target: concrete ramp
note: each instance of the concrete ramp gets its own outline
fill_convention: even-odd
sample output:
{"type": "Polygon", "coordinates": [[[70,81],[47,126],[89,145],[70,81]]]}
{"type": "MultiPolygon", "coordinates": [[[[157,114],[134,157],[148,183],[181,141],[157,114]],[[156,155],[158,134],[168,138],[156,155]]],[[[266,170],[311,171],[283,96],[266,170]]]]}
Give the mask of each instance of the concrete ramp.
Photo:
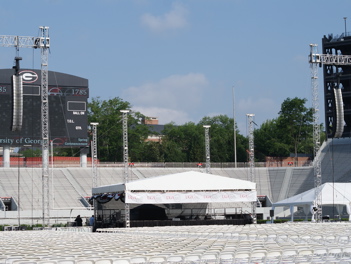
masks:
{"type": "Polygon", "coordinates": [[[287,195],[291,180],[292,176],[293,168],[288,167],[286,169],[282,185],[279,193],[278,200],[279,201],[284,199],[287,198],[287,195]]]}
{"type": "Polygon", "coordinates": [[[137,169],[133,169],[132,171],[135,176],[139,179],[142,179],[147,178],[137,169]]]}

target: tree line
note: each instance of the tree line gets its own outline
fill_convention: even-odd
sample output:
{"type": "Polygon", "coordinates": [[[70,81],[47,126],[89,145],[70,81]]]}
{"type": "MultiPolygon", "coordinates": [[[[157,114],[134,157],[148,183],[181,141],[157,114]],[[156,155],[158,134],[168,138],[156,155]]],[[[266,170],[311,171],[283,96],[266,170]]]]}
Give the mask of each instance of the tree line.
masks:
{"type": "MultiPolygon", "coordinates": [[[[188,122],[182,125],[177,125],[173,123],[165,124],[163,132],[159,136],[160,142],[147,141],[148,136],[155,133],[149,126],[142,123],[145,116],[138,112],[129,112],[128,117],[128,136],[129,156],[130,162],[205,162],[205,131],[202,125],[210,125],[210,146],[211,162],[234,162],[234,119],[224,115],[209,117],[203,117],[198,123],[188,122]]],[[[295,97],[286,99],[281,105],[281,109],[276,118],[265,121],[260,127],[256,127],[254,131],[255,157],[256,161],[265,161],[265,156],[278,157],[288,157],[292,152],[296,155],[300,153],[313,155],[313,109],[306,106],[307,100],[295,97]]],[[[121,162],[123,158],[123,145],[122,114],[119,110],[131,109],[131,104],[118,97],[106,100],[102,100],[98,97],[92,99],[88,106],[88,122],[98,122],[97,136],[98,158],[103,162],[121,162]]],[[[241,133],[235,125],[236,136],[237,162],[248,162],[248,138],[241,133]]],[[[324,133],[320,134],[324,136],[321,140],[325,140],[324,133]]]]}

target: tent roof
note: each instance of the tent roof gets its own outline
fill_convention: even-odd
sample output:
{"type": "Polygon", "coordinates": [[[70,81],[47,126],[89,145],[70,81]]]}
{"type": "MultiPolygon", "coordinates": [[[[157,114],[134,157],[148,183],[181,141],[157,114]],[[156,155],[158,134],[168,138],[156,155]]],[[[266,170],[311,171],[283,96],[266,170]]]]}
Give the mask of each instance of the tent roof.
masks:
{"type": "Polygon", "coordinates": [[[126,183],[126,187],[124,183],[93,188],[93,194],[116,192],[127,190],[128,191],[189,191],[228,190],[256,190],[256,184],[252,182],[209,174],[193,171],[179,173],[138,180],[126,183]]]}
{"type": "MultiPolygon", "coordinates": [[[[322,201],[322,205],[345,204],[349,204],[351,201],[351,192],[349,191],[351,187],[351,183],[325,183],[319,187],[319,191],[321,191],[322,201]]],[[[303,205],[307,204],[309,205],[313,205],[316,197],[316,191],[315,193],[316,188],[312,189],[304,192],[281,201],[273,203],[273,207],[282,206],[286,206],[303,205]]]]}

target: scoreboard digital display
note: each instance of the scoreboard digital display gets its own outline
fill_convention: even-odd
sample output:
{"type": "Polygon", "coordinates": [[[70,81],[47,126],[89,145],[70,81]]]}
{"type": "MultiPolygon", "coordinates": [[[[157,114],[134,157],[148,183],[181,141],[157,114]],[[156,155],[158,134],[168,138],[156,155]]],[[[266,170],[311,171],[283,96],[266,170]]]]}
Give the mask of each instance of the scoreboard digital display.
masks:
{"type": "MultiPolygon", "coordinates": [[[[54,146],[69,147],[84,147],[88,145],[87,100],[89,96],[88,80],[84,78],[62,73],[50,71],[48,73],[48,92],[49,114],[49,136],[54,146]]],[[[11,127],[13,118],[15,111],[20,111],[13,107],[14,94],[12,84],[12,77],[15,73],[14,69],[4,69],[0,71],[0,146],[41,146],[41,70],[28,70],[22,69],[18,72],[22,78],[23,84],[23,119],[21,131],[12,131],[11,127]]]]}

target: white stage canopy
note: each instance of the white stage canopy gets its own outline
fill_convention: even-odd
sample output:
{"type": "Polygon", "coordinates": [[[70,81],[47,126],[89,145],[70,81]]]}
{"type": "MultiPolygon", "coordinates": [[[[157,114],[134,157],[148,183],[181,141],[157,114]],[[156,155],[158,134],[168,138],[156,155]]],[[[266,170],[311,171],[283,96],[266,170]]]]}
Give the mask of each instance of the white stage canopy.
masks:
{"type": "Polygon", "coordinates": [[[246,202],[253,202],[257,200],[256,183],[225,177],[209,174],[193,171],[142,179],[131,182],[98,187],[92,189],[93,195],[119,193],[125,192],[125,202],[133,204],[161,204],[184,203],[201,203],[246,202]]]}
{"type": "MultiPolygon", "coordinates": [[[[351,199],[351,183],[329,183],[331,182],[322,184],[319,188],[317,192],[321,192],[321,198],[322,205],[336,205],[340,214],[342,208],[345,204],[347,212],[349,215],[349,220],[351,220],[351,213],[350,209],[351,199]]],[[[314,220],[314,212],[313,208],[315,204],[316,196],[316,189],[315,188],[275,203],[272,204],[272,209],[279,206],[290,207],[293,220],[293,206],[303,206],[305,213],[312,212],[312,220],[314,220]]]]}

